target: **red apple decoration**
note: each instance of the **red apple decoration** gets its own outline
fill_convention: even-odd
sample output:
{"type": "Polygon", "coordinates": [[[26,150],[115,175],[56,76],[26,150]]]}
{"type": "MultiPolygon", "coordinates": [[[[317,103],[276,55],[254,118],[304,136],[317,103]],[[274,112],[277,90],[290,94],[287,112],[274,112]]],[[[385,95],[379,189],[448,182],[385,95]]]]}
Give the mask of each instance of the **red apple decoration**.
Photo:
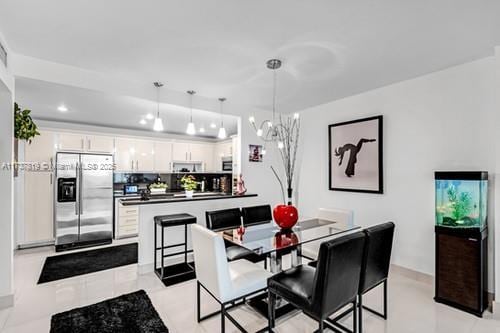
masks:
{"type": "Polygon", "coordinates": [[[273,211],[273,216],[276,223],[281,229],[290,229],[297,223],[298,219],[298,213],[297,208],[292,205],[277,205],[273,211]]]}

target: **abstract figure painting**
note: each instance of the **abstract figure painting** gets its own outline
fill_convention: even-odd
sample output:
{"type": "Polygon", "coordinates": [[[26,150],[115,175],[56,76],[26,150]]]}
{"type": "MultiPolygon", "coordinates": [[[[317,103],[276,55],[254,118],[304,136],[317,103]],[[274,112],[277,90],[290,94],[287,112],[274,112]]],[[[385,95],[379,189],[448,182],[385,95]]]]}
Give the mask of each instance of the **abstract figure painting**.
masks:
{"type": "Polygon", "coordinates": [[[383,116],[372,117],[329,125],[329,190],[360,192],[371,193],[383,193],[383,116]]]}

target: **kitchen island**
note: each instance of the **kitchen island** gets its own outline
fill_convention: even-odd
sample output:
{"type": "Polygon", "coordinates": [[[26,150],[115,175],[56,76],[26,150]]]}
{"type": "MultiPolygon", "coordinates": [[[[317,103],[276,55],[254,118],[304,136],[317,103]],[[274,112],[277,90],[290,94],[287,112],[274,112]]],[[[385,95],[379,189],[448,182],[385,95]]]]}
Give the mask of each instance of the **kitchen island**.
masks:
{"type": "MultiPolygon", "coordinates": [[[[155,196],[148,200],[143,200],[135,198],[124,198],[120,199],[120,204],[129,207],[137,207],[139,218],[138,238],[139,246],[138,265],[140,274],[144,274],[153,271],[154,253],[154,231],[155,225],[154,216],[187,213],[197,217],[197,223],[205,226],[205,212],[215,210],[260,205],[265,203],[255,194],[234,195],[230,194],[212,193],[201,194],[196,194],[192,198],[188,198],[183,195],[167,196],[155,196]]],[[[168,229],[165,235],[165,245],[181,243],[184,239],[184,226],[177,226],[168,229]]],[[[183,256],[169,258],[165,260],[166,264],[171,264],[183,261],[183,256]]],[[[191,248],[191,237],[188,231],[188,247],[191,248]]],[[[177,252],[180,248],[172,248],[170,252],[177,252]]]]}

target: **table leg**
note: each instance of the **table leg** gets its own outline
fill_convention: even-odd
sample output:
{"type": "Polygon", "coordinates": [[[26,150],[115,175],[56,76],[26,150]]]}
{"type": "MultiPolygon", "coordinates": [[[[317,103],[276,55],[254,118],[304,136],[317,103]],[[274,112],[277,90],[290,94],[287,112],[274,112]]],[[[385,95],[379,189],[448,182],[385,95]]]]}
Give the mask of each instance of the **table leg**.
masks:
{"type": "Polygon", "coordinates": [[[294,267],[298,266],[302,264],[301,245],[299,245],[291,251],[291,266],[294,267]]]}
{"type": "Polygon", "coordinates": [[[273,251],[270,256],[270,269],[273,274],[276,274],[282,271],[282,258],[281,254],[277,253],[277,251],[273,251]]]}

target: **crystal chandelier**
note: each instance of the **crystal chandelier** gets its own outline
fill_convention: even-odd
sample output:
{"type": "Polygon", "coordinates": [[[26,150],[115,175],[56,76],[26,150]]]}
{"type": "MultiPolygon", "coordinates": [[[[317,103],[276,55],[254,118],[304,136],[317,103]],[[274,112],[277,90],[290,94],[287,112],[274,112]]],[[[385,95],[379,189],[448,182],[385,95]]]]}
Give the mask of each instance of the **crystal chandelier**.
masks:
{"type": "MultiPolygon", "coordinates": [[[[280,111],[277,115],[276,108],[277,82],[277,71],[281,66],[282,62],[278,59],[272,59],[267,62],[267,67],[273,71],[273,94],[272,119],[262,121],[258,127],[255,116],[249,117],[249,121],[256,133],[256,135],[264,141],[264,145],[262,154],[266,154],[266,144],[271,143],[275,144],[279,150],[284,167],[287,189],[288,204],[291,204],[292,198],[292,186],[295,167],[296,157],[298,146],[300,123],[299,114],[295,113],[292,115],[283,115],[280,111]]],[[[280,183],[283,195],[283,201],[285,201],[284,189],[280,178],[273,167],[272,170],[280,183]]]]}

